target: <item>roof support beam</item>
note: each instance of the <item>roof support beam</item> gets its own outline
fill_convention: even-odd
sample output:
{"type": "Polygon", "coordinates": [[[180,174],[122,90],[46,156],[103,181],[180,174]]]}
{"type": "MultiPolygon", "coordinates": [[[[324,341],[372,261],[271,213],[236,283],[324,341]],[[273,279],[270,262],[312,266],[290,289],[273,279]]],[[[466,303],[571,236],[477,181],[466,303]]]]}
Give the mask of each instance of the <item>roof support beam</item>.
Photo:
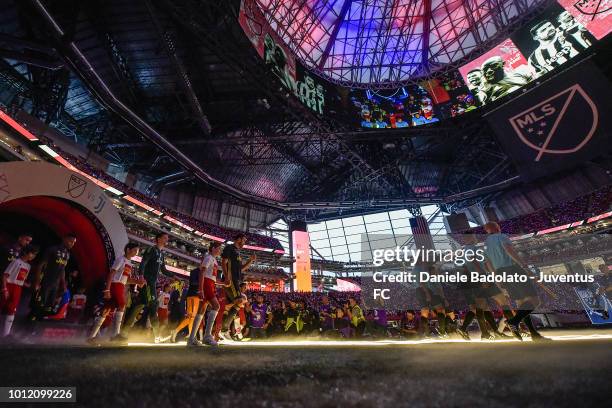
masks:
{"type": "Polygon", "coordinates": [[[284,204],[265,198],[246,193],[215,178],[207,173],[191,159],[176,147],[167,139],[154,129],[145,121],[121,102],[112,92],[74,42],[64,39],[65,33],[40,0],[31,0],[33,5],[47,24],[51,27],[58,42],[60,53],[72,67],[74,71],[83,81],[95,97],[105,106],[119,116],[167,154],[188,171],[203,182],[238,199],[259,204],[264,206],[281,209],[286,208],[284,204]]]}
{"type": "MultiPolygon", "coordinates": [[[[269,71],[262,72],[263,64],[255,65],[246,63],[243,59],[238,60],[224,52],[219,52],[218,57],[239,70],[243,73],[249,73],[256,80],[263,91],[275,102],[286,105],[289,109],[288,114],[292,115],[297,121],[310,123],[315,131],[326,133],[331,133],[330,126],[319,118],[311,111],[295,99],[290,98],[286,99],[271,91],[265,84],[266,79],[273,75],[269,71]]],[[[218,36],[212,35],[211,30],[206,29],[204,25],[211,22],[204,19],[197,19],[195,15],[185,13],[184,7],[185,1],[180,2],[181,7],[176,7],[175,2],[169,0],[165,0],[170,13],[174,14],[175,18],[186,24],[189,29],[198,37],[205,38],[212,47],[222,51],[224,44],[220,40],[218,36]]],[[[376,171],[374,167],[369,163],[358,153],[341,137],[336,137],[341,149],[341,155],[352,165],[356,172],[368,174],[376,171]]],[[[384,177],[380,179],[382,187],[392,191],[395,187],[384,177]]],[[[213,2],[217,7],[221,7],[218,2],[213,2]]],[[[328,159],[334,161],[338,157],[328,159]]]]}
{"type": "Polygon", "coordinates": [[[423,30],[422,37],[421,60],[421,66],[424,73],[429,72],[429,41],[431,25],[432,9],[432,0],[424,0],[423,3],[424,10],[423,17],[423,30]]]}
{"type": "Polygon", "coordinates": [[[155,10],[150,1],[146,0],[145,3],[158,34],[161,38],[161,42],[167,54],[175,68],[176,72],[180,78],[179,82],[186,96],[195,116],[200,129],[207,135],[211,133],[211,126],[207,117],[204,113],[203,109],[192,85],[191,81],[184,65],[176,53],[174,42],[171,33],[163,28],[155,10]]]}
{"type": "Polygon", "coordinates": [[[109,18],[102,2],[98,1],[92,1],[86,5],[85,11],[94,29],[97,39],[102,45],[107,54],[113,74],[121,86],[120,95],[125,98],[129,104],[141,114],[145,112],[144,103],[144,97],[139,87],[138,83],[130,71],[127,60],[122,53],[109,28],[109,18]]]}
{"type": "Polygon", "coordinates": [[[328,58],[332,47],[335,42],[343,21],[344,21],[347,14],[350,9],[353,0],[344,0],[344,3],[338,16],[334,24],[333,30],[327,43],[318,65],[318,69],[323,69],[328,58]]]}

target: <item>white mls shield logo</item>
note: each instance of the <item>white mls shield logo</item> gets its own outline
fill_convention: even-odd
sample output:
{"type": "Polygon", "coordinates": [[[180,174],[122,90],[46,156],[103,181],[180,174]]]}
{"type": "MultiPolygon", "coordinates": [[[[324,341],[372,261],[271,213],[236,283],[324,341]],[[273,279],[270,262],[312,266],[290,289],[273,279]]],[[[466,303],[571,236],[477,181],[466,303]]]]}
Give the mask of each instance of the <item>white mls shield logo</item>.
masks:
{"type": "Polygon", "coordinates": [[[85,180],[74,175],[71,175],[68,184],[66,192],[73,198],[77,198],[81,196],[84,192],[87,185],[87,183],[85,180]]]}
{"type": "Polygon", "coordinates": [[[560,155],[575,153],[584,147],[592,138],[597,128],[599,121],[599,114],[596,105],[579,84],[574,84],[568,88],[525,110],[509,119],[511,125],[522,142],[537,153],[534,162],[540,161],[544,154],[560,155]]]}

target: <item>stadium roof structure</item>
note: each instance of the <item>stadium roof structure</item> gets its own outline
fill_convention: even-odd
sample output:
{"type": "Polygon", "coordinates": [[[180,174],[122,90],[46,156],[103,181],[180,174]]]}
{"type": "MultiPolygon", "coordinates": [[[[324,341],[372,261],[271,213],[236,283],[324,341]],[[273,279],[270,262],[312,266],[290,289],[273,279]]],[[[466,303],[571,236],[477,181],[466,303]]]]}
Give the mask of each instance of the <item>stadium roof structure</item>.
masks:
{"type": "MultiPolygon", "coordinates": [[[[25,111],[107,159],[118,170],[140,175],[153,194],[168,189],[251,206],[271,214],[306,214],[309,220],[333,216],[333,212],[372,212],[429,204],[468,202],[496,192],[518,178],[518,171],[494,137],[487,122],[477,110],[441,123],[398,131],[357,129],[330,115],[316,115],[286,91],[278,79],[267,67],[238,23],[240,0],[158,0],[65,2],[44,0],[7,0],[0,14],[0,105],[25,111]]],[[[431,30],[429,53],[443,63],[438,37],[443,38],[448,59],[455,60],[481,45],[469,45],[478,30],[499,25],[532,6],[531,1],[490,1],[499,5],[496,13],[474,26],[475,30],[452,41],[442,34],[443,18],[431,30]]],[[[380,5],[385,2],[354,1],[350,5],[380,5]]],[[[330,3],[301,0],[300,4],[320,5],[330,3]]],[[[432,10],[443,7],[438,0],[432,0],[432,10]]]]}
{"type": "Polygon", "coordinates": [[[436,71],[449,67],[469,56],[485,50],[504,35],[528,13],[547,0],[324,0],[255,0],[271,26],[306,66],[332,82],[354,87],[396,87],[414,78],[424,77],[436,71]]]}

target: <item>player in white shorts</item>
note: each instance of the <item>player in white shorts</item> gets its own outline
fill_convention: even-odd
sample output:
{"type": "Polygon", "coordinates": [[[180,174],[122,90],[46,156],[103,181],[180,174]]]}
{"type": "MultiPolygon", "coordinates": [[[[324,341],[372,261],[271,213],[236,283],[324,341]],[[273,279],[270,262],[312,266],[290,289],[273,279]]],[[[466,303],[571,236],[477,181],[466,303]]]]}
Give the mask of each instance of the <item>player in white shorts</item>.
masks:
{"type": "Polygon", "coordinates": [[[0,298],[0,310],[4,318],[2,336],[6,338],[10,333],[18,305],[21,297],[22,288],[30,271],[30,262],[37,256],[39,249],[33,245],[28,245],[21,250],[20,255],[11,261],[6,268],[2,277],[2,292],[0,298]]]}
{"type": "Polygon", "coordinates": [[[126,304],[126,285],[131,284],[143,285],[145,283],[144,278],[137,279],[132,276],[133,266],[131,259],[138,254],[138,245],[134,243],[128,243],[124,248],[124,254],[117,258],[113,264],[106,280],[106,285],[103,294],[105,302],[100,314],[96,317],[88,338],[87,342],[91,344],[97,344],[96,338],[107,316],[114,310],[114,316],[111,337],[111,341],[118,342],[125,342],[128,340],[119,334],[126,304]]]}
{"type": "Polygon", "coordinates": [[[217,279],[218,263],[216,259],[221,253],[221,244],[218,242],[213,242],[210,246],[208,254],[204,257],[200,266],[200,274],[198,295],[201,297],[200,305],[187,343],[189,346],[198,345],[195,335],[204,317],[208,304],[212,305],[206,320],[204,339],[204,344],[216,346],[217,344],[212,335],[212,330],[218,312],[220,307],[216,294],[216,285],[223,285],[217,283],[217,279]]]}
{"type": "Polygon", "coordinates": [[[158,309],[157,309],[160,327],[159,330],[161,338],[165,336],[162,334],[164,334],[168,325],[169,317],[170,292],[172,288],[170,284],[165,284],[158,294],[158,309]]]}

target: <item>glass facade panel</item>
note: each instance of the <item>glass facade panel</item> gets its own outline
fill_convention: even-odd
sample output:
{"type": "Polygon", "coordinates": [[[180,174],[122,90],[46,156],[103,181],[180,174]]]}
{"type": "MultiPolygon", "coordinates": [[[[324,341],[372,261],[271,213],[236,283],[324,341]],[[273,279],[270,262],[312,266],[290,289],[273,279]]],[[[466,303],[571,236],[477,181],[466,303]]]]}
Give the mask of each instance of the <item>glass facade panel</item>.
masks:
{"type": "MultiPolygon", "coordinates": [[[[311,244],[325,259],[343,262],[357,262],[362,260],[361,254],[362,248],[371,249],[399,245],[414,246],[409,224],[410,212],[406,209],[344,218],[317,223],[309,224],[308,229],[311,239],[311,244]]],[[[443,221],[443,215],[436,205],[421,206],[422,215],[428,220],[429,225],[436,247],[445,248],[448,244],[445,227],[443,221]]]]}

